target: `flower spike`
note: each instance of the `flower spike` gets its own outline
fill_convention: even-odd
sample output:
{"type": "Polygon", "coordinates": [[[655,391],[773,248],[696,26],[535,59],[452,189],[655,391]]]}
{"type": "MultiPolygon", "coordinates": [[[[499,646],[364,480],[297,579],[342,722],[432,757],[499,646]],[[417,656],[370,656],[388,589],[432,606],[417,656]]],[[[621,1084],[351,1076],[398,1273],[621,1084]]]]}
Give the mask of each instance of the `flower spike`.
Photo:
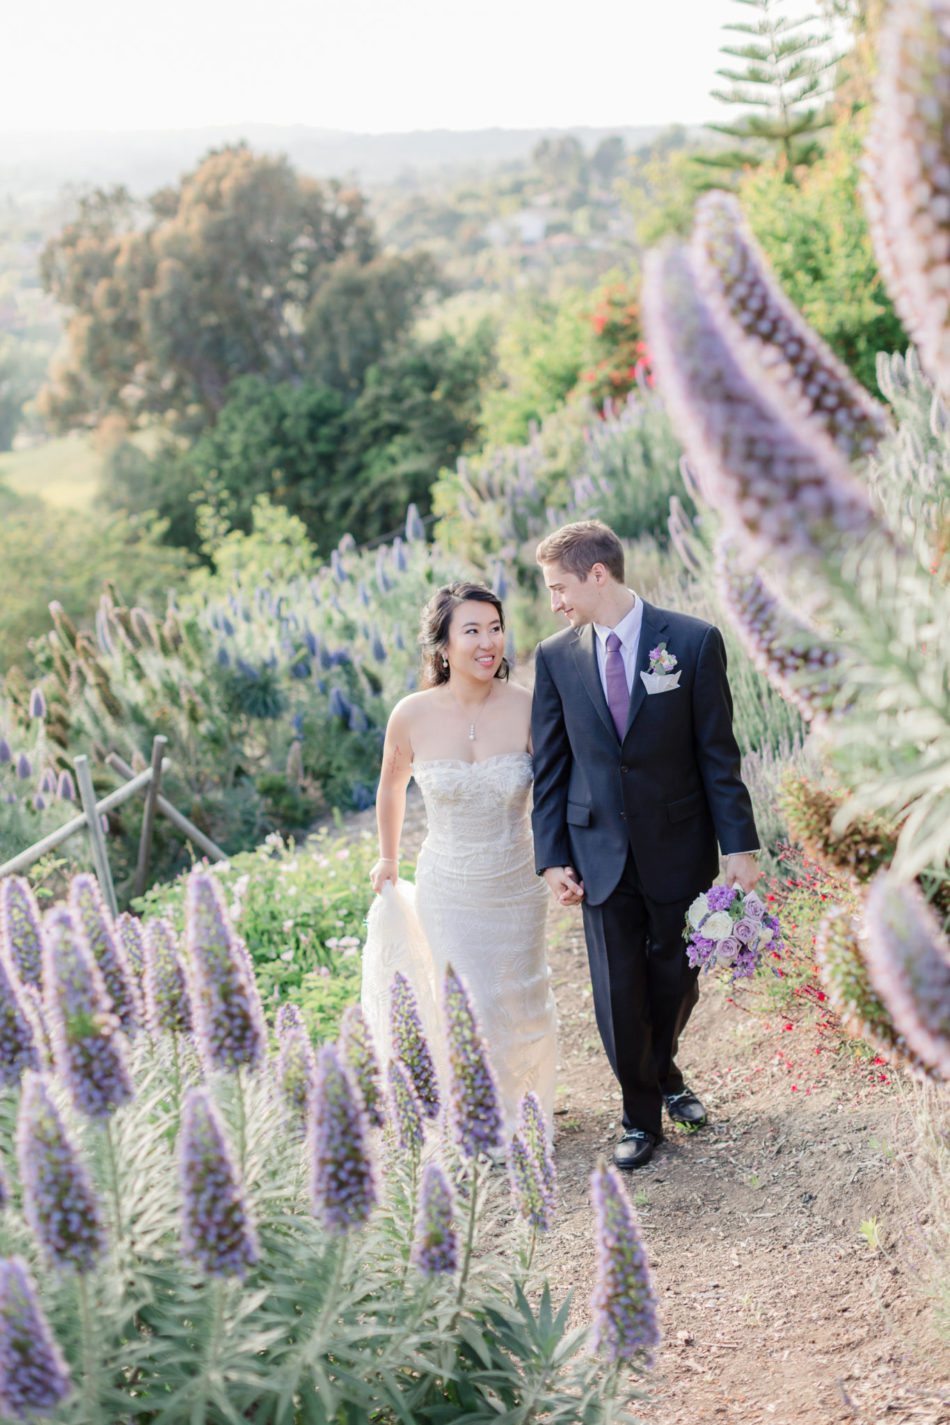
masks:
{"type": "Polygon", "coordinates": [[[898,882],[891,872],[882,872],[874,879],[866,899],[864,920],[866,940],[863,948],[869,979],[883,1002],[898,1034],[906,1041],[910,1055],[918,1057],[929,1072],[950,1081],[950,946],[925,898],[915,886],[898,882]]]}
{"type": "Polygon", "coordinates": [[[341,1234],[367,1220],[377,1199],[376,1183],[366,1144],[368,1127],[358,1096],[336,1046],[324,1045],[319,1052],[311,1118],[311,1198],[314,1212],[332,1234],[341,1234]]]}
{"type": "Polygon", "coordinates": [[[477,1157],[480,1152],[489,1153],[503,1147],[503,1129],[498,1089],[466,989],[451,965],[446,965],[444,981],[444,1004],[447,1029],[452,1122],[454,1134],[464,1157],[477,1157]]]}
{"type": "Polygon", "coordinates": [[[186,944],[188,952],[191,999],[201,1053],[206,1063],[213,1069],[235,1071],[243,1065],[256,1069],[262,1062],[266,1051],[267,1035],[260,995],[246,949],[231,928],[219,883],[215,877],[201,870],[190,875],[186,892],[186,944]]]}
{"type": "Polygon", "coordinates": [[[451,1188],[441,1168],[435,1163],[428,1163],[423,1171],[415,1233],[410,1259],[413,1265],[427,1277],[455,1273],[458,1263],[458,1246],[456,1233],[453,1224],[454,1206],[451,1188]]]}
{"type": "Polygon", "coordinates": [[[400,971],[394,975],[390,990],[390,1012],[393,1054],[405,1065],[427,1118],[436,1118],[440,1107],[440,1094],[433,1060],[423,1032],[415,995],[407,979],[400,971]]]}
{"type": "Polygon", "coordinates": [[[81,873],[72,878],[68,903],[73,916],[73,922],[87,949],[99,968],[114,1009],[126,1033],[133,1034],[142,1022],[142,1011],[137,989],[120,940],[115,933],[111,917],[105,905],[98,882],[93,874],[81,873]]]}
{"type": "Polygon", "coordinates": [[[69,1370],[39,1303],[35,1284],[23,1258],[0,1259],[0,1409],[15,1420],[27,1420],[52,1412],[69,1396],[72,1387],[69,1370]]]}
{"type": "Polygon", "coordinates": [[[345,1011],[341,1024],[340,1045],[342,1053],[362,1098],[368,1121],[373,1127],[380,1128],[385,1124],[385,1112],[380,1081],[380,1069],[370,1031],[360,1006],[354,1004],[345,1011]]]}
{"type": "Polygon", "coordinates": [[[4,878],[0,884],[0,941],[6,946],[21,981],[25,984],[42,985],[42,945],[40,912],[31,886],[25,878],[11,876],[4,878]]]}
{"type": "Polygon", "coordinates": [[[64,1126],[44,1078],[31,1072],[26,1078],[19,1111],[16,1134],[18,1165],[23,1188],[24,1212],[34,1234],[53,1265],[82,1273],[92,1271],[105,1251],[105,1233],[94,1187],[64,1126]]]}
{"type": "Polygon", "coordinates": [[[192,1012],[186,976],[171,925],[162,917],[148,923],[145,933],[145,958],[144,983],[146,1006],[146,1019],[150,1033],[158,1034],[164,1031],[175,1033],[191,1033],[193,1025],[192,1012]]]}
{"type": "Polygon", "coordinates": [[[179,1149],[179,1165],[182,1201],[182,1246],[185,1253],[197,1263],[203,1272],[213,1276],[242,1277],[258,1260],[258,1246],[239,1173],[230,1148],[220,1114],[209,1092],[202,1088],[192,1088],[187,1094],[183,1108],[179,1149]]]}
{"type": "Polygon", "coordinates": [[[617,1169],[602,1163],[591,1175],[591,1192],[596,1226],[597,1282],[591,1301],[594,1343],[613,1362],[641,1360],[649,1364],[659,1336],[652,1285],[636,1219],[617,1169]]]}

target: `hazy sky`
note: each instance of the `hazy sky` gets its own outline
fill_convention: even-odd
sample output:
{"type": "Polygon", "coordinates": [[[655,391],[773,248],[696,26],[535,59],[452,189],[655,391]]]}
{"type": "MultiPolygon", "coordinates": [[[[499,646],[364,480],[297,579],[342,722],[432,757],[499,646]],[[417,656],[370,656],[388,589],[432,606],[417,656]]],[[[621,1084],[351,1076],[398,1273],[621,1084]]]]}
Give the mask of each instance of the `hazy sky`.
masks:
{"type": "MultiPolygon", "coordinates": [[[[136,130],[256,122],[380,132],[412,129],[647,124],[710,119],[718,108],[709,98],[724,21],[750,18],[749,9],[730,0],[571,0],[307,0],[167,0],[146,5],[127,0],[3,0],[0,33],[5,68],[0,93],[0,131],[72,129],[136,130]]],[[[800,0],[787,0],[792,11],[804,8],[800,0]]]]}

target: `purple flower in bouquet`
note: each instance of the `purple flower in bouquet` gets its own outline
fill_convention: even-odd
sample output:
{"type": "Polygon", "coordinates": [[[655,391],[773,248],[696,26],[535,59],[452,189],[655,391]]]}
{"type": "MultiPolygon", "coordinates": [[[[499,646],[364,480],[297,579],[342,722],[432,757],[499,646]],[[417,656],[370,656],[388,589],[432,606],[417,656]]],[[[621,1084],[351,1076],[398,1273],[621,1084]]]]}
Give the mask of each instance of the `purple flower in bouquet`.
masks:
{"type": "Polygon", "coordinates": [[[385,1124],[385,1113],[380,1078],[380,1069],[369,1028],[360,1007],[355,1005],[346,1009],[341,1023],[340,1046],[345,1061],[349,1068],[363,1101],[363,1106],[371,1127],[380,1128],[385,1124]]]}
{"type": "Polygon", "coordinates": [[[230,1148],[220,1114],[209,1092],[203,1088],[192,1088],[185,1097],[179,1144],[179,1166],[182,1206],[182,1248],[208,1276],[241,1277],[258,1261],[258,1246],[237,1167],[230,1148]]]}
{"type": "Polygon", "coordinates": [[[34,1235],[53,1264],[86,1273],[94,1268],[105,1251],[106,1241],[98,1200],[88,1174],[68,1136],[59,1113],[41,1076],[31,1073],[25,1078],[16,1131],[17,1158],[23,1189],[24,1213],[34,1235]]]}
{"type": "Polygon", "coordinates": [[[23,1259],[17,1256],[0,1261],[0,1407],[4,1414],[16,1420],[27,1420],[39,1415],[52,1413],[70,1394],[72,1387],[69,1369],[40,1306],[34,1282],[23,1259]]]}
{"type": "Polygon", "coordinates": [[[324,1045],[319,1052],[311,1115],[311,1200],[314,1212],[332,1234],[341,1234],[367,1220],[377,1199],[375,1177],[366,1144],[368,1127],[359,1099],[338,1049],[332,1045],[324,1045]]]}
{"type": "Polygon", "coordinates": [[[0,937],[12,958],[17,974],[23,982],[39,986],[42,982],[42,945],[40,912],[31,885],[22,877],[8,877],[0,881],[0,937]]]}
{"type": "Polygon", "coordinates": [[[23,993],[4,946],[0,951],[0,1084],[15,1086],[26,1069],[40,1069],[41,1045],[31,1006],[23,993]]]}
{"type": "Polygon", "coordinates": [[[754,892],[749,892],[745,898],[743,906],[743,913],[745,917],[757,922],[761,922],[767,913],[765,907],[754,892]]]}
{"type": "Polygon", "coordinates": [[[533,1153],[528,1149],[520,1132],[515,1132],[509,1146],[508,1165],[512,1196],[519,1212],[532,1227],[545,1232],[549,1230],[551,1223],[551,1210],[541,1177],[541,1171],[533,1153]]]}
{"type": "Polygon", "coordinates": [[[73,916],[73,922],[85,946],[99,967],[114,1011],[127,1033],[133,1034],[142,1023],[142,1011],[136,985],[121,944],[115,933],[111,917],[105,905],[98,882],[92,874],[82,873],[73,877],[70,888],[68,904],[73,916]]]}
{"type": "Polygon", "coordinates": [[[390,1016],[393,1052],[403,1063],[411,1076],[414,1087],[427,1117],[436,1118],[440,1107],[440,1094],[433,1060],[423,1032],[416,999],[408,980],[398,971],[392,981],[390,992],[390,1016]]]}
{"type": "Polygon", "coordinates": [[[391,1108],[391,1120],[395,1127],[399,1146],[405,1152],[415,1155],[421,1151],[425,1138],[422,1108],[410,1077],[399,1060],[390,1060],[388,1067],[389,1096],[391,1108]]]}
{"type": "Polygon", "coordinates": [[[648,1365],[659,1338],[652,1284],[637,1222],[618,1171],[602,1163],[591,1175],[591,1194],[596,1227],[596,1283],[591,1302],[594,1345],[615,1362],[641,1359],[648,1365]]]}
{"type": "Polygon", "coordinates": [[[733,935],[742,945],[758,944],[759,928],[754,921],[743,913],[741,917],[734,922],[733,935]]]}
{"type": "Polygon", "coordinates": [[[149,922],[145,932],[145,961],[144,982],[146,1009],[146,1020],[149,1032],[156,1035],[164,1031],[175,1033],[191,1033],[193,1026],[192,1009],[185,971],[178,950],[175,935],[169,922],[161,917],[149,922]]]}
{"type": "Polygon", "coordinates": [[[475,1157],[481,1152],[488,1153],[503,1146],[503,1129],[497,1085],[468,995],[462,982],[451,966],[447,964],[444,981],[444,1005],[447,1030],[452,1123],[455,1138],[464,1156],[475,1157]]]}
{"type": "Polygon", "coordinates": [[[458,1246],[456,1233],[453,1224],[454,1206],[451,1188],[443,1172],[436,1163],[428,1163],[423,1171],[421,1183],[419,1205],[410,1259],[413,1265],[426,1276],[450,1274],[456,1271],[458,1263],[458,1246]]]}
{"type": "Polygon", "coordinates": [[[310,1100],[316,1076],[316,1063],[309,1036],[303,1027],[295,1027],[285,1032],[280,1044],[276,1070],[279,1093],[295,1136],[304,1137],[307,1129],[310,1100]]]}
{"type": "Polygon", "coordinates": [[[67,1087],[75,1107],[93,1118],[104,1118],[134,1095],[127,1059],[126,1044],[99,969],[77,932],[69,910],[58,905],[47,913],[44,923],[44,971],[45,1003],[55,1066],[67,1087]]]}
{"type": "Polygon", "coordinates": [[[141,985],[144,973],[144,935],[141,919],[125,911],[116,918],[115,929],[126,963],[136,985],[141,985]]]}
{"type": "Polygon", "coordinates": [[[267,1036],[262,1005],[247,951],[231,929],[218,878],[202,870],[190,875],[186,892],[185,919],[192,1007],[202,1057],[212,1069],[234,1071],[245,1065],[254,1069],[262,1063],[266,1050],[267,1036]]]}

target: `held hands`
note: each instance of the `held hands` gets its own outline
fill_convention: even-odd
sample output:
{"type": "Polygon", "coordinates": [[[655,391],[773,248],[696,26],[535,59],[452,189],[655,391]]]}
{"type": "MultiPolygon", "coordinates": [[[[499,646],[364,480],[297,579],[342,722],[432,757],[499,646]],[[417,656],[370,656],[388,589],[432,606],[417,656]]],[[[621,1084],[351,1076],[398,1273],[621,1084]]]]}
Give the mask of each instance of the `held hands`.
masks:
{"type": "Polygon", "coordinates": [[[747,894],[752,891],[762,874],[752,855],[747,853],[737,853],[728,856],[725,863],[724,880],[727,887],[737,882],[743,893],[747,894]]]}
{"type": "Polygon", "coordinates": [[[583,883],[578,880],[572,866],[563,867],[548,867],[543,872],[543,876],[556,900],[560,905],[569,906],[577,905],[582,901],[584,893],[583,883]]]}
{"type": "Polygon", "coordinates": [[[379,858],[371,869],[369,876],[375,894],[379,895],[387,881],[395,885],[398,878],[398,862],[391,858],[379,858]]]}

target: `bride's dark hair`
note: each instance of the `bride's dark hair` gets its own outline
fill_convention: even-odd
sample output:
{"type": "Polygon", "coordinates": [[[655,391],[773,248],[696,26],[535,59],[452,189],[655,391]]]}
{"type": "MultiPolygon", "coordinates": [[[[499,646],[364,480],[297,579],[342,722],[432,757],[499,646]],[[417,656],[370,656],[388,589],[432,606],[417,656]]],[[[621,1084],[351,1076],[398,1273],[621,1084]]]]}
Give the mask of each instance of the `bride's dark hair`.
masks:
{"type": "MultiPolygon", "coordinates": [[[[501,601],[487,586],[474,582],[460,581],[442,587],[431,597],[422,612],[419,636],[423,656],[422,687],[426,689],[449,682],[449,669],[443,662],[443,654],[448,642],[450,622],[455,609],[464,602],[475,601],[494,605],[503,631],[505,627],[504,613],[501,601]]],[[[503,657],[495,677],[506,681],[509,675],[509,663],[503,657]]]]}

